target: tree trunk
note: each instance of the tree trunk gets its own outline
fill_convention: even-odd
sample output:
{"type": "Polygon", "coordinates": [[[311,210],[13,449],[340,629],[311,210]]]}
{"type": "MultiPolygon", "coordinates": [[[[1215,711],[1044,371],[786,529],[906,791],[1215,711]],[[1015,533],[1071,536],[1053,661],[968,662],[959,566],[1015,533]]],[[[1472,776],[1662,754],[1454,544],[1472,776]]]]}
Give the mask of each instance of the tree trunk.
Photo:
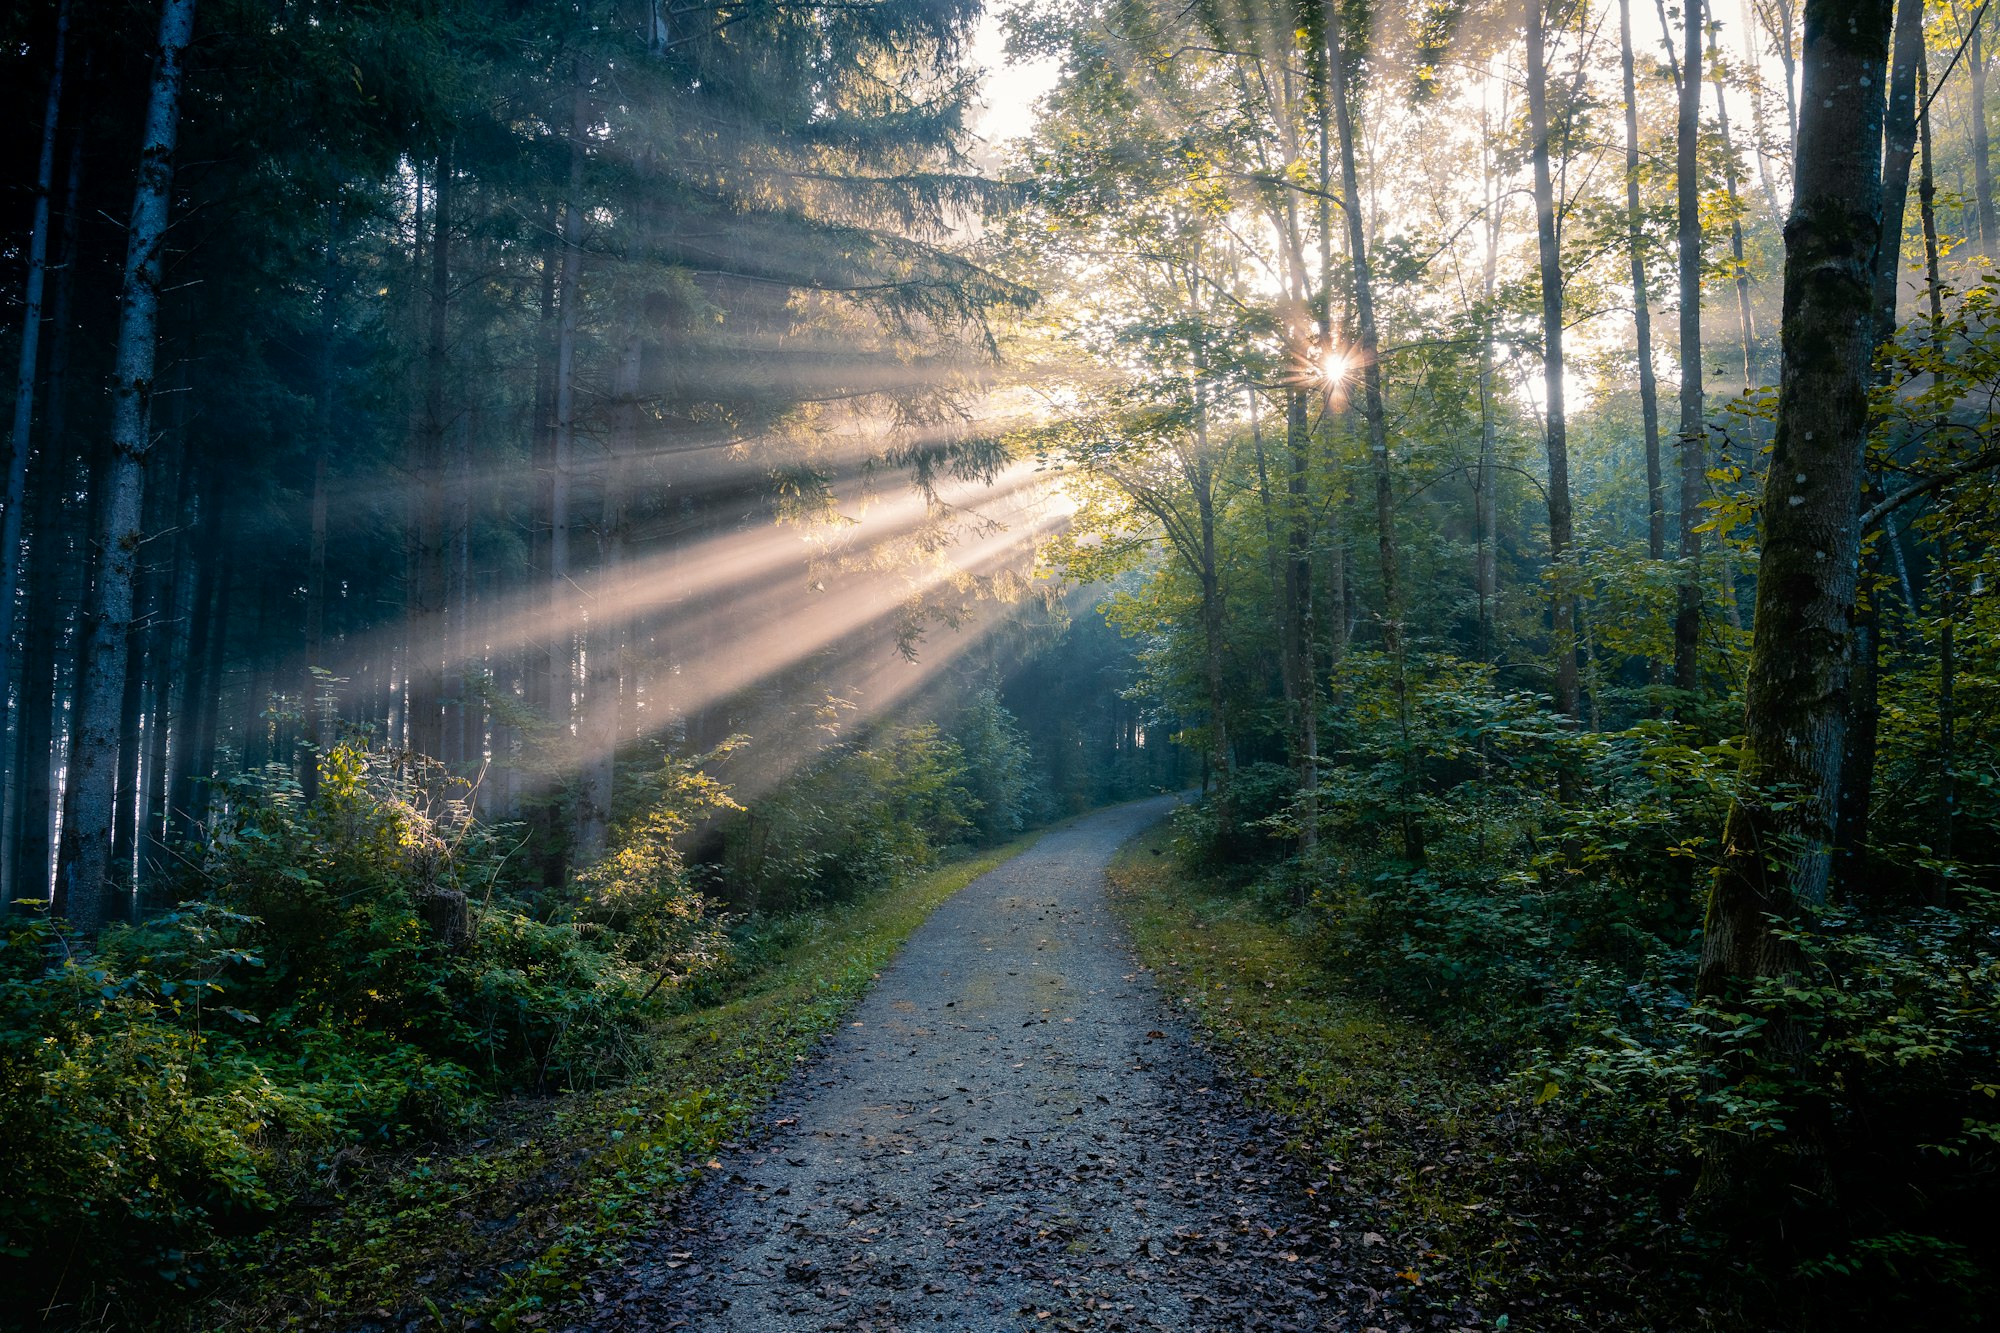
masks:
{"type": "Polygon", "coordinates": [[[130,221],[111,392],[111,456],[98,535],[101,558],[78,697],[79,721],[67,795],[58,886],[61,912],[80,935],[92,935],[103,925],[115,791],[119,716],[140,549],[146,461],[151,445],[146,419],[157,348],[157,318],[185,49],[192,33],[197,0],[164,0],[136,191],[130,221]]]}
{"type": "Polygon", "coordinates": [[[1394,665],[1394,687],[1398,707],[1401,784],[1399,823],[1406,860],[1415,865],[1424,862],[1427,844],[1415,808],[1417,777],[1411,724],[1398,544],[1395,527],[1395,503],[1374,300],[1373,279],[1366,227],[1360,210],[1355,131],[1350,100],[1349,73],[1337,5],[1324,5],[1328,63],[1340,158],[1341,192],[1346,220],[1363,413],[1374,480],[1378,559],[1381,582],[1384,649],[1394,665]]]}
{"type": "Polygon", "coordinates": [[[443,757],[444,660],[446,644],[448,537],[446,511],[448,506],[446,381],[448,376],[449,240],[452,167],[448,150],[439,152],[434,180],[423,414],[414,441],[415,516],[408,618],[408,712],[409,748],[415,753],[435,760],[443,757]]]}
{"type": "Polygon", "coordinates": [[[477,751],[477,713],[468,676],[474,657],[472,630],[471,518],[473,486],[472,449],[479,432],[479,410],[470,405],[454,436],[452,465],[450,534],[448,546],[450,563],[446,598],[449,624],[445,679],[445,758],[464,776],[477,777],[469,771],[477,751]]]}
{"type": "Polygon", "coordinates": [[[1475,509],[1475,591],[1478,599],[1476,649],[1480,662],[1497,664],[1499,650],[1496,624],[1498,588],[1498,449],[1495,389],[1497,373],[1493,317],[1499,249],[1506,199],[1492,151],[1493,138],[1488,110],[1482,105],[1482,142],[1484,152],[1486,220],[1485,255],[1482,269],[1479,370],[1480,440],[1475,509]]]}
{"type": "Polygon", "coordinates": [[[0,686],[8,680],[14,670],[13,631],[19,576],[45,284],[56,144],[70,14],[69,0],[62,0],[59,9],[41,140],[27,258],[27,272],[7,464],[4,519],[0,519],[0,686]]]}
{"type": "Polygon", "coordinates": [[[206,815],[209,781],[214,769],[230,601],[228,567],[221,499],[214,470],[207,469],[195,502],[199,509],[195,546],[197,571],[188,632],[187,670],[181,698],[182,742],[177,746],[176,771],[171,798],[172,815],[170,838],[177,843],[199,838],[206,815]]]}
{"type": "MultiPolygon", "coordinates": [[[[1194,486],[1200,526],[1199,579],[1202,595],[1202,620],[1204,639],[1204,663],[1210,720],[1210,749],[1219,789],[1226,799],[1235,768],[1227,724],[1227,697],[1223,661],[1224,630],[1212,482],[1204,463],[1199,484],[1194,486]]],[[[1205,461],[1209,445],[1204,390],[1198,386],[1196,408],[1196,447],[1205,461]]]]}
{"type": "Polygon", "coordinates": [[[1699,211],[1698,147],[1701,51],[1701,0],[1686,0],[1684,39],[1685,56],[1679,90],[1677,185],[1679,272],[1680,454],[1679,553],[1682,564],[1674,625],[1674,685],[1689,693],[1699,688],[1699,645],[1702,611],[1700,508],[1706,481],[1707,449],[1702,380],[1701,317],[1702,234],[1699,211]]]}
{"type": "MultiPolygon", "coordinates": [[[[1868,588],[1865,603],[1857,606],[1855,621],[1855,667],[1835,839],[1835,874],[1842,888],[1851,896],[1866,883],[1868,839],[1879,724],[1879,671],[1882,625],[1882,546],[1894,540],[1887,531],[1867,559],[1868,588]]],[[[1925,58],[1922,0],[1901,0],[1897,7],[1884,127],[1882,238],[1873,282],[1874,318],[1873,340],[1878,351],[1895,337],[1905,212],[1916,143],[1918,69],[1925,58]]]]}
{"type": "Polygon", "coordinates": [[[562,257],[557,282],[558,323],[553,391],[549,553],[549,668],[552,720],[559,743],[567,740],[571,723],[574,687],[574,645],[577,622],[576,596],[570,573],[571,504],[577,428],[576,347],[581,315],[584,143],[588,106],[580,61],[573,70],[574,98],[569,150],[569,176],[562,223],[562,257]]]}
{"type": "Polygon", "coordinates": [[[1937,707],[1939,720],[1937,761],[1939,778],[1938,829],[1934,853],[1942,864],[1935,879],[1934,902],[1943,906],[1950,881],[1949,863],[1955,855],[1956,793],[1956,673],[1955,618],[1957,611],[1953,578],[1953,533],[1947,528],[1939,533],[1939,553],[1937,571],[1939,630],[1937,707]]]}
{"type": "Polygon", "coordinates": [[[1719,44],[1712,40],[1710,51],[1713,83],[1718,113],[1718,123],[1724,156],[1725,188],[1730,207],[1730,232],[1733,276],[1737,296],[1743,372],[1743,387],[1746,392],[1756,384],[1754,361],[1755,331],[1744,246],[1738,176],[1721,68],[1719,44]]]}
{"type": "Polygon", "coordinates": [[[25,620],[15,765],[16,831],[10,896],[45,900],[50,892],[55,831],[54,753],[62,733],[56,702],[65,627],[71,623],[73,603],[63,596],[62,572],[80,559],[66,512],[75,469],[67,443],[68,378],[79,233],[78,201],[83,168],[84,135],[73,135],[66,172],[60,265],[56,276],[42,446],[35,461],[35,519],[27,586],[28,604],[41,610],[25,620]]]}
{"type": "MultiPolygon", "coordinates": [[[[1640,153],[1636,98],[1635,63],[1628,0],[1619,0],[1623,99],[1625,130],[1625,178],[1628,242],[1647,493],[1648,556],[1654,562],[1664,561],[1666,545],[1666,512],[1659,428],[1658,394],[1653,358],[1649,296],[1645,270],[1645,252],[1639,178],[1640,153]]],[[[1653,663],[1653,675],[1657,682],[1659,663],[1653,663]]]]}
{"type": "Polygon", "coordinates": [[[614,386],[614,418],[610,446],[604,464],[599,531],[601,560],[589,617],[584,742],[575,813],[576,856],[581,865],[599,860],[607,850],[615,777],[615,761],[620,735],[620,667],[627,614],[622,569],[626,539],[625,492],[627,467],[636,450],[643,353],[642,341],[633,335],[623,348],[614,386]]]}
{"type": "MultiPolygon", "coordinates": [[[[531,568],[537,578],[547,578],[550,565],[554,502],[554,469],[553,448],[555,387],[559,313],[557,304],[558,272],[564,257],[558,205],[551,203],[544,212],[544,243],[540,261],[540,303],[536,343],[536,377],[530,445],[535,488],[535,521],[531,541],[531,568]]],[[[552,718],[555,694],[549,669],[552,663],[552,647],[539,663],[529,662],[524,682],[528,706],[552,718]]]]}
{"type": "Polygon", "coordinates": [[[1986,110],[1987,73],[1983,52],[1983,29],[1986,9],[1982,6],[1974,12],[1965,53],[1970,84],[1970,104],[1968,108],[1976,211],[1982,250],[1990,255],[2000,248],[2000,225],[1996,225],[1996,218],[1986,110]]]}
{"type": "Polygon", "coordinates": [[[314,467],[309,509],[308,557],[305,592],[303,661],[299,687],[307,747],[299,772],[302,794],[309,803],[318,796],[320,759],[331,743],[330,701],[323,701],[320,672],[326,670],[325,614],[330,458],[337,445],[333,434],[337,384],[339,211],[337,204],[328,204],[327,233],[322,259],[317,377],[314,408],[314,467]]]}
{"type": "Polygon", "coordinates": [[[177,493],[170,521],[176,530],[163,610],[152,626],[148,651],[151,716],[145,772],[145,816],[140,845],[142,888],[166,867],[170,827],[171,763],[174,751],[188,745],[185,693],[176,693],[191,667],[189,625],[198,556],[192,520],[196,498],[196,471],[189,456],[185,412],[181,412],[177,433],[180,438],[177,493]]]}
{"type": "MultiPolygon", "coordinates": [[[[1708,907],[1695,989],[1704,998],[1732,1004],[1759,978],[1788,975],[1800,966],[1800,952],[1780,928],[1826,898],[1843,751],[1860,531],[1856,509],[1867,440],[1867,395],[1874,342],[1877,247],[1881,239],[1882,93],[1891,17],[1889,0],[1808,0],[1796,194],[1786,233],[1782,374],[1773,453],[1766,484],[1753,646],[1746,684],[1744,784],[1726,822],[1721,860],[1708,907]]],[[[1811,1126],[1794,1126],[1787,1146],[1795,1151],[1791,1197],[1812,1203],[1826,1188],[1811,1126]]],[[[1711,1199],[1739,1187],[1745,1147],[1715,1140],[1705,1165],[1702,1188],[1711,1199]]],[[[1809,1037],[1797,1023],[1780,1016],[1757,1035],[1766,1057],[1797,1066],[1809,1037]]]]}
{"type": "Polygon", "coordinates": [[[1581,717],[1575,616],[1576,598],[1572,572],[1574,535],[1569,480],[1563,369],[1563,281],[1549,148],[1550,128],[1547,115],[1543,0],[1526,0],[1526,80],[1537,227],[1542,316],[1550,555],[1555,581],[1553,593],[1553,646],[1556,670],[1556,704],[1559,711],[1570,718],[1581,717]]]}

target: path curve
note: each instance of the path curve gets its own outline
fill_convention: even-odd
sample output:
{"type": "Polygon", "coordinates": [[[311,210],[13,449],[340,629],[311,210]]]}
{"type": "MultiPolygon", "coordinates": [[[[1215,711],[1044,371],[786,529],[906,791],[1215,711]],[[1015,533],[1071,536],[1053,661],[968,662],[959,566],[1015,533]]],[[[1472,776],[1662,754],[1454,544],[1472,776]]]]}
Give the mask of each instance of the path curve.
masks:
{"type": "Polygon", "coordinates": [[[1278,1125],[1251,1116],[1161,1001],[1105,901],[1104,869],[1119,846],[1172,810],[1177,798],[1164,797],[1096,813],[1054,832],[941,905],[831,1040],[773,1104],[764,1135],[729,1158],[687,1199],[675,1228],[638,1246],[633,1261],[591,1292],[591,1329],[804,1333],[809,1330],[1228,1329],[1366,1328],[1381,1318],[1349,1315],[1329,1292],[1354,1289],[1325,1268],[1278,1125]]]}

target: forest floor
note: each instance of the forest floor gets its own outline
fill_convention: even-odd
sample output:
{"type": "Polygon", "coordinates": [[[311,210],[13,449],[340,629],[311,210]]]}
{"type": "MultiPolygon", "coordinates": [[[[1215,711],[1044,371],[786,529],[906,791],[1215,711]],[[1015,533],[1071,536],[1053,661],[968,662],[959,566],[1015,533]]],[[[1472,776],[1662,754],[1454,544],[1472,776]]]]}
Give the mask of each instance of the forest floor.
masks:
{"type": "Polygon", "coordinates": [[[1344,1234],[1334,1192],[1312,1182],[1288,1151],[1286,1123],[1254,1110],[1166,1004],[1111,907],[1105,873],[1118,849],[1173,808],[1167,797],[1102,812],[1061,829],[958,893],[931,915],[835,1036],[772,1104],[761,1131],[715,1160],[673,1219],[592,1283],[577,1330],[644,1330],[1327,1329],[1394,1330],[1438,1323],[1435,1306],[1420,1314],[1378,1234],[1344,1234]]]}

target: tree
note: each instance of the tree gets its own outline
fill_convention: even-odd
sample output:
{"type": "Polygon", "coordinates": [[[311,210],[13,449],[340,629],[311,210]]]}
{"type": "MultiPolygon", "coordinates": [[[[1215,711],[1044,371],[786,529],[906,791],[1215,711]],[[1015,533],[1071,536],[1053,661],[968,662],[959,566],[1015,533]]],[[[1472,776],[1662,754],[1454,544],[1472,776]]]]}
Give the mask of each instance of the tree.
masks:
{"type": "MultiPolygon", "coordinates": [[[[1790,974],[1800,966],[1799,947],[1785,927],[1825,902],[1845,737],[1860,537],[1857,503],[1869,428],[1867,398],[1875,340],[1877,255],[1882,239],[1882,76],[1886,67],[1893,6],[1885,0],[1808,0],[1795,202],[1786,237],[1783,361],[1774,445],[1766,487],[1753,647],[1746,687],[1745,787],[1730,810],[1719,869],[1709,898],[1697,984],[1701,996],[1732,1003],[1759,980],[1790,974]]],[[[1761,1041],[1779,1060],[1797,1059],[1805,1035],[1792,1023],[1768,1027],[1761,1041]]],[[[1729,1188],[1734,1167],[1720,1150],[1710,1160],[1710,1188],[1729,1188]]]]}
{"type": "Polygon", "coordinates": [[[10,676],[13,659],[13,619],[18,585],[44,296],[58,125],[69,31],[69,2],[64,0],[58,12],[53,61],[49,77],[38,162],[28,256],[20,342],[6,476],[4,518],[0,518],[0,642],[0,681],[10,676]]]}
{"type": "Polygon", "coordinates": [[[1678,217],[1680,418],[1679,555],[1682,564],[1674,625],[1674,685],[1689,692],[1699,689],[1699,648],[1702,618],[1700,505],[1704,497],[1708,455],[1702,379],[1701,308],[1702,230],[1700,217],[1699,116],[1701,85],[1701,0],[1684,0],[1684,44],[1679,76],[1679,117],[1677,129],[1677,213],[1678,217]]]}
{"type": "Polygon", "coordinates": [[[100,560],[88,627],[71,773],[57,883],[58,909],[78,932],[88,936],[102,924],[112,867],[110,857],[115,805],[120,722],[136,586],[145,534],[143,524],[146,466],[153,447],[147,417],[155,370],[160,294],[185,53],[193,31],[196,0],[163,0],[157,49],[130,223],[111,394],[110,462],[105,478],[97,537],[100,560]]]}
{"type": "Polygon", "coordinates": [[[1569,568],[1574,540],[1564,389],[1563,340],[1563,273],[1550,153],[1551,128],[1547,104],[1546,46],[1543,0],[1526,0],[1526,84],[1541,293],[1545,439],[1548,464],[1548,524],[1553,583],[1553,647],[1556,666],[1556,704],[1559,711],[1573,718],[1580,716],[1575,597],[1569,568]]]}

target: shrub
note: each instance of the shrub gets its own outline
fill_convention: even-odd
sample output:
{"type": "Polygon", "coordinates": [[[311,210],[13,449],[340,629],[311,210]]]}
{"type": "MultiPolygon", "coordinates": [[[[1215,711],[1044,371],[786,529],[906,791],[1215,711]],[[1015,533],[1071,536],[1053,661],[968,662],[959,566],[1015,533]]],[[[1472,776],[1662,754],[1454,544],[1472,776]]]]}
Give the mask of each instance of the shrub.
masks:
{"type": "Polygon", "coordinates": [[[783,912],[823,902],[844,901],[934,864],[941,850],[971,834],[980,804],[968,789],[964,751],[934,724],[888,730],[872,743],[834,747],[724,828],[723,866],[729,896],[737,907],[783,912]]]}

